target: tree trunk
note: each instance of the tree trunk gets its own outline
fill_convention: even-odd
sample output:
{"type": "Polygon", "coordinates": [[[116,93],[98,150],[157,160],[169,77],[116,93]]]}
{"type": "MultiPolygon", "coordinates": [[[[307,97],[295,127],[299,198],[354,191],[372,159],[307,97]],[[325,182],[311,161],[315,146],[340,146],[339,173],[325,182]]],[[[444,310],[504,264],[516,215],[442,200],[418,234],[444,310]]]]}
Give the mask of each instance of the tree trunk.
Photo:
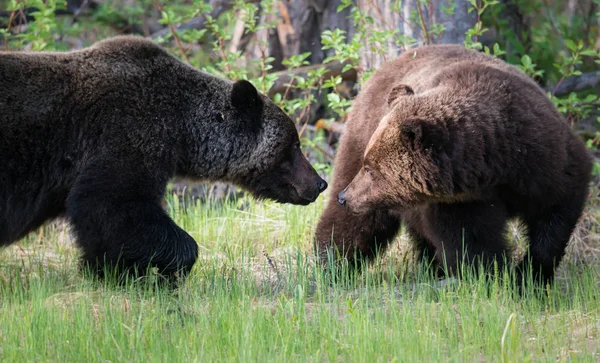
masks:
{"type": "MultiPolygon", "coordinates": [[[[377,31],[393,31],[395,35],[385,40],[385,44],[373,45],[378,49],[371,49],[371,45],[365,44],[365,50],[361,55],[361,69],[371,69],[379,67],[383,62],[395,58],[406,48],[424,44],[447,43],[461,44],[465,39],[467,30],[474,26],[477,20],[476,11],[468,12],[471,5],[469,0],[431,0],[426,3],[422,0],[357,0],[355,4],[362,13],[371,17],[374,22],[366,27],[366,40],[377,31]],[[443,26],[445,30],[440,34],[436,34],[435,27],[443,26]],[[415,41],[402,43],[402,37],[415,41]],[[385,54],[379,54],[380,49],[386,49],[385,54]],[[448,15],[449,7],[455,10],[448,15]]],[[[322,50],[321,35],[323,31],[339,29],[346,32],[346,39],[351,39],[356,30],[350,15],[351,5],[338,13],[337,9],[342,0],[307,0],[285,1],[278,1],[276,14],[261,15],[260,23],[278,21],[276,29],[264,30],[252,35],[243,35],[243,22],[239,20],[230,46],[230,50],[241,50],[250,59],[256,59],[265,56],[274,57],[273,71],[283,70],[282,60],[301,53],[311,52],[307,60],[312,64],[321,64],[334,50],[322,50]],[[261,49],[253,42],[248,42],[252,36],[267,44],[269,49],[261,49]]]]}
{"type": "MultiPolygon", "coordinates": [[[[327,56],[331,55],[331,50],[326,52],[322,50],[321,33],[326,30],[340,29],[346,31],[350,38],[353,33],[353,26],[349,18],[350,12],[348,8],[338,13],[336,8],[341,4],[341,0],[298,0],[294,1],[279,1],[276,14],[267,16],[261,15],[260,23],[264,23],[268,21],[279,20],[275,29],[259,32],[255,35],[258,39],[269,42],[268,56],[276,58],[273,65],[275,72],[284,69],[281,60],[310,51],[310,55],[307,60],[312,64],[321,64],[327,56]]],[[[236,38],[235,34],[232,43],[251,57],[255,59],[262,57],[262,50],[255,45],[248,44],[248,40],[252,35],[248,36],[243,40],[244,36],[238,34],[236,38]]],[[[240,19],[236,27],[243,31],[243,23],[240,19]]]]}
{"type": "Polygon", "coordinates": [[[399,2],[393,0],[360,0],[357,5],[362,12],[373,18],[374,24],[368,27],[368,31],[372,33],[381,30],[395,31],[395,38],[389,38],[383,46],[388,50],[382,56],[368,47],[361,58],[361,67],[365,69],[377,68],[386,61],[395,58],[405,49],[428,44],[461,44],[465,39],[466,33],[477,21],[476,12],[468,12],[471,3],[467,0],[431,0],[427,3],[421,0],[406,0],[401,3],[401,8],[395,8],[399,2]],[[434,28],[439,25],[443,25],[445,30],[440,34],[435,35],[434,28]],[[447,14],[444,10],[453,6],[455,11],[451,14],[447,14]],[[403,38],[408,41],[403,42],[399,40],[403,38]]]}

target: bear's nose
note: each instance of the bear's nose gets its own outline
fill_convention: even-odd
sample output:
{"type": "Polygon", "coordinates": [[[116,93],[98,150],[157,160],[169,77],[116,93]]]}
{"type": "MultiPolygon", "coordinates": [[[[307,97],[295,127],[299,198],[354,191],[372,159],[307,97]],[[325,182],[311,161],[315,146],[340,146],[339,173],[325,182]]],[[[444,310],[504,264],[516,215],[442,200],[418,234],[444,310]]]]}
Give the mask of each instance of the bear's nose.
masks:
{"type": "Polygon", "coordinates": [[[317,187],[320,193],[326,190],[326,189],[328,185],[325,181],[321,179],[317,184],[317,187]]]}
{"type": "Polygon", "coordinates": [[[344,191],[342,191],[338,193],[338,203],[343,206],[345,206],[346,202],[345,198],[344,191]]]}

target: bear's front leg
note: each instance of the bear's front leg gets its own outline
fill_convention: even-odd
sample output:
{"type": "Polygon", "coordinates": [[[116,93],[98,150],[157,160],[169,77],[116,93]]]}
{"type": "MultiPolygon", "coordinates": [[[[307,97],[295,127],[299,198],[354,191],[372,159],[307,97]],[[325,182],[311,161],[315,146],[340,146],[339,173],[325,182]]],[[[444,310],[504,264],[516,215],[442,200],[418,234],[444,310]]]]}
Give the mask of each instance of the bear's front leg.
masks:
{"type": "Polygon", "coordinates": [[[354,215],[348,212],[336,202],[329,202],[318,223],[316,234],[316,247],[320,262],[325,265],[331,260],[337,260],[338,256],[347,260],[352,265],[362,260],[368,262],[378,253],[385,251],[388,245],[394,238],[400,227],[400,219],[385,210],[374,211],[363,215],[354,215]]]}
{"type": "MultiPolygon", "coordinates": [[[[361,167],[364,150],[368,139],[357,139],[358,135],[350,130],[343,134],[334,166],[333,184],[329,188],[329,199],[317,226],[315,236],[315,246],[319,262],[323,265],[327,265],[331,259],[337,262],[338,256],[349,261],[351,266],[360,267],[354,262],[371,260],[376,254],[384,251],[396,235],[400,227],[400,218],[386,210],[377,210],[361,215],[355,215],[347,211],[343,206],[338,203],[338,193],[344,189],[352,180],[361,167]]],[[[376,125],[372,125],[369,135],[373,132],[376,125]]]]}
{"type": "Polygon", "coordinates": [[[167,178],[147,174],[139,167],[134,166],[126,171],[115,172],[112,168],[97,164],[89,167],[80,175],[67,200],[67,214],[75,234],[77,243],[82,251],[83,265],[92,268],[101,278],[116,271],[119,277],[130,274],[136,277],[143,276],[153,267],[171,283],[183,279],[190,271],[198,256],[198,246],[191,236],[174,223],[161,206],[161,201],[167,178]]]}
{"type": "Polygon", "coordinates": [[[499,200],[484,200],[478,201],[451,203],[431,203],[421,210],[421,231],[428,235],[429,239],[436,249],[435,259],[438,265],[443,267],[449,274],[455,275],[463,271],[461,265],[472,268],[476,276],[481,272],[488,276],[494,276],[496,266],[501,273],[506,259],[510,257],[511,249],[506,240],[506,229],[508,214],[506,206],[499,200]]]}
{"type": "MultiPolygon", "coordinates": [[[[142,201],[129,201],[113,207],[100,219],[98,214],[92,212],[80,214],[71,218],[74,230],[77,236],[77,241],[83,252],[82,257],[85,266],[90,267],[102,277],[114,271],[120,276],[124,272],[134,277],[140,277],[147,274],[149,268],[156,267],[159,274],[165,277],[171,283],[184,278],[189,273],[197,258],[198,252],[197,245],[193,238],[179,227],[170,219],[159,205],[142,201]]],[[[93,208],[103,208],[97,205],[93,208]]]]}

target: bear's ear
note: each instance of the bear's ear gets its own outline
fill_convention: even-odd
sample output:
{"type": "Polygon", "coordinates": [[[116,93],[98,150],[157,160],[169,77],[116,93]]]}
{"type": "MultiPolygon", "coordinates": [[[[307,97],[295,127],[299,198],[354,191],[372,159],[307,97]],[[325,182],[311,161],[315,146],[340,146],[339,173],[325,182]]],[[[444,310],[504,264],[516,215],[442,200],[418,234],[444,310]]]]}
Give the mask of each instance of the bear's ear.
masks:
{"type": "Polygon", "coordinates": [[[399,97],[404,96],[409,96],[414,94],[414,93],[413,89],[409,86],[405,84],[396,84],[390,91],[388,95],[388,105],[391,106],[399,97]]]}
{"type": "Polygon", "coordinates": [[[248,112],[254,114],[261,114],[263,107],[263,102],[256,88],[249,82],[245,80],[239,80],[233,84],[230,97],[231,105],[239,111],[244,112],[248,112]]]}
{"type": "Polygon", "coordinates": [[[413,119],[402,122],[400,136],[403,144],[413,151],[438,151],[442,150],[447,140],[445,131],[441,126],[418,119],[413,119]]]}

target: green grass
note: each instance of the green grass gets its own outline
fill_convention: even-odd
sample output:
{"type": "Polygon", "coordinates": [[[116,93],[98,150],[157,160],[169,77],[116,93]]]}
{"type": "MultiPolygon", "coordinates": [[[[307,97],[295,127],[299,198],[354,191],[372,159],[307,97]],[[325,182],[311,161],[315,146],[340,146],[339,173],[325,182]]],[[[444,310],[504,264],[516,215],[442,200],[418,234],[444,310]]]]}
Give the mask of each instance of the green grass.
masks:
{"type": "Polygon", "coordinates": [[[461,361],[598,361],[600,357],[600,267],[596,264],[583,264],[571,257],[561,269],[559,284],[541,296],[512,298],[509,289],[497,282],[490,285],[475,277],[443,286],[428,278],[423,267],[410,262],[403,238],[364,273],[343,281],[333,281],[316,267],[312,258],[310,239],[323,205],[322,199],[307,208],[241,200],[238,204],[184,206],[171,198],[169,212],[199,243],[201,256],[190,277],[178,293],[149,289],[142,285],[118,287],[110,283],[100,283],[79,273],[76,265],[77,253],[70,236],[61,223],[50,224],[0,253],[0,361],[72,362],[95,361],[127,362],[284,361],[318,362],[461,361]]]}

